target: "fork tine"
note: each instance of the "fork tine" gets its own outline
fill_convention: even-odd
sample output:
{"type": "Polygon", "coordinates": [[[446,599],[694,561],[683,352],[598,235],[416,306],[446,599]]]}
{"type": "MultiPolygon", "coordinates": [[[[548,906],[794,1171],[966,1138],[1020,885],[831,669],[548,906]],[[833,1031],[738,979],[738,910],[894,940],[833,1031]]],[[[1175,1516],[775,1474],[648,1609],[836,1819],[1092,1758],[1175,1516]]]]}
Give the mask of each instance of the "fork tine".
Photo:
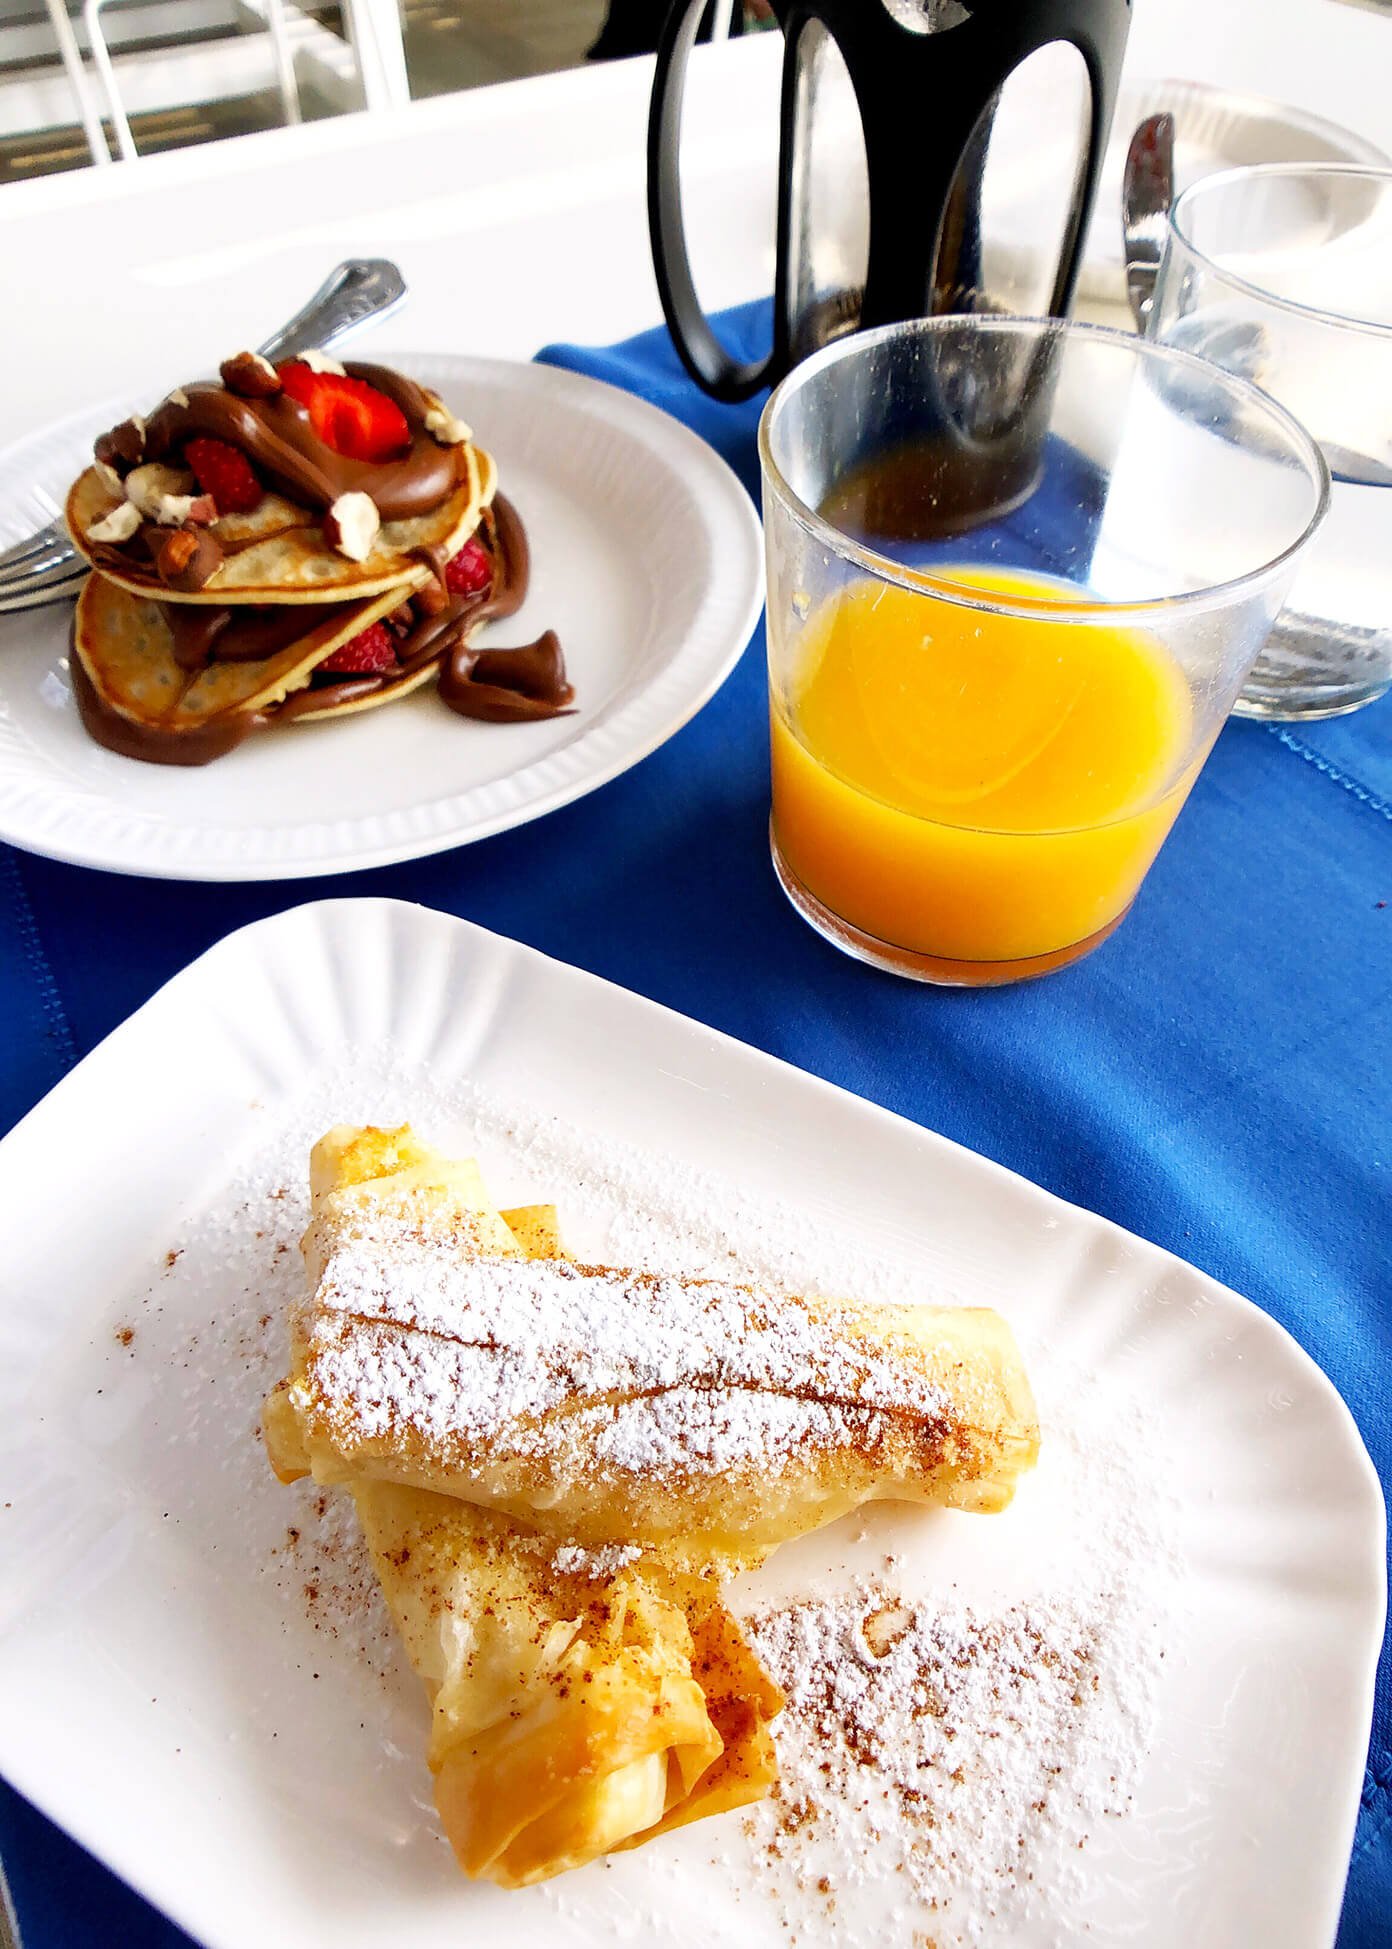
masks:
{"type": "Polygon", "coordinates": [[[0,593],[18,593],[31,579],[44,576],[58,570],[72,571],[78,559],[72,546],[64,542],[51,544],[45,551],[35,553],[22,569],[0,571],[0,593]]]}
{"type": "Polygon", "coordinates": [[[26,571],[36,556],[44,554],[58,544],[70,546],[65,529],[55,521],[19,543],[0,551],[0,578],[5,578],[16,572],[26,571]]]}
{"type": "Polygon", "coordinates": [[[11,603],[19,602],[39,591],[66,582],[80,582],[88,572],[88,564],[81,558],[74,556],[56,559],[27,575],[0,581],[0,602],[11,603]]]}
{"type": "Polygon", "coordinates": [[[82,579],[89,571],[89,566],[85,559],[72,554],[58,557],[24,577],[0,582],[0,598],[12,598],[23,594],[32,589],[60,581],[82,579]]]}
{"type": "Polygon", "coordinates": [[[13,593],[13,585],[0,590],[0,614],[16,612],[74,598],[79,594],[86,578],[85,572],[79,575],[70,575],[47,582],[39,582],[27,587],[22,594],[13,593]]]}

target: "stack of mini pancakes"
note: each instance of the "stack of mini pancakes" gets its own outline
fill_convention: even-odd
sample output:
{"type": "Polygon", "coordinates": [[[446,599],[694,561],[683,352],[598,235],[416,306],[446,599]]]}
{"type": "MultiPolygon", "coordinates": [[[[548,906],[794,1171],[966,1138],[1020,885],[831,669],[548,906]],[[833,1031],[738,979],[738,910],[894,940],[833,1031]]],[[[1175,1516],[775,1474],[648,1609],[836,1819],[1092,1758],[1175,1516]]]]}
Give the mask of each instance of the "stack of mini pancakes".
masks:
{"type": "Polygon", "coordinates": [[[126,755],[167,764],[206,764],[268,725],[308,723],[370,710],[398,700],[435,676],[460,714],[496,718],[549,716],[572,702],[560,658],[493,651],[477,703],[508,689],[508,655],[522,660],[515,708],[473,708],[471,635],[486,618],[512,612],[525,595],[528,550],[515,512],[498,500],[495,463],[434,393],[383,367],[339,364],[316,353],[277,368],[244,352],[223,363],[221,379],[177,388],[146,421],[131,418],[97,440],[94,461],[71,488],[65,513],[75,544],[93,565],[73,623],[71,675],[84,723],[96,740],[126,755]]]}

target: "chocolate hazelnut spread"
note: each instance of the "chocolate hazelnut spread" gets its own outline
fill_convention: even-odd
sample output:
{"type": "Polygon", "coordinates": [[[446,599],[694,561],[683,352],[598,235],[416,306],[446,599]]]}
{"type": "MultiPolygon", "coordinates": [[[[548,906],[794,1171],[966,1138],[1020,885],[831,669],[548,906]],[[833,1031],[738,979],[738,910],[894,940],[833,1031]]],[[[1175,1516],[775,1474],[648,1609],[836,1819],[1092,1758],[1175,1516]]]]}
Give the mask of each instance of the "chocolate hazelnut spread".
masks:
{"type": "Polygon", "coordinates": [[[504,494],[497,493],[492,504],[496,549],[501,565],[501,572],[490,595],[490,617],[501,620],[515,613],[524,600],[530,585],[530,548],[525,529],[516,508],[504,494]]]}
{"type": "MultiPolygon", "coordinates": [[[[117,578],[132,578],[153,589],[155,585],[147,571],[157,567],[160,549],[168,535],[182,530],[155,529],[143,524],[128,542],[120,543],[95,543],[88,537],[85,544],[92,562],[98,570],[110,569],[117,578]]],[[[237,540],[212,537],[224,560],[268,542],[299,534],[318,536],[318,527],[302,522],[289,522],[283,528],[265,530],[237,540]]]]}
{"type": "Polygon", "coordinates": [[[444,662],[439,681],[439,694],[447,706],[461,715],[489,722],[535,721],[569,713],[575,690],[567,681],[561,645],[554,631],[547,630],[531,644],[504,650],[473,651],[467,644],[458,645],[444,662]]]}
{"type": "Polygon", "coordinates": [[[74,644],[70,646],[69,666],[72,687],[84,727],[95,742],[121,756],[152,763],[190,767],[204,765],[226,754],[267,722],[262,714],[254,712],[228,712],[194,728],[174,730],[128,718],[104,700],[94,688],[74,644]]]}
{"type": "Polygon", "coordinates": [[[211,662],[260,662],[308,635],[332,614],[332,607],[240,606],[233,608],[160,603],[156,604],[171,634],[174,660],[183,670],[196,671],[211,662]]]}
{"type": "Polygon", "coordinates": [[[273,709],[268,721],[283,722],[360,700],[384,688],[388,682],[398,681],[397,674],[390,677],[373,675],[346,678],[305,687],[292,693],[273,709]]]}
{"type": "Polygon", "coordinates": [[[144,434],[139,424],[132,418],[128,418],[97,438],[94,448],[95,459],[112,467],[123,476],[141,461],[144,454],[144,434]]]}
{"type": "Polygon", "coordinates": [[[213,382],[193,383],[182,389],[186,405],[169,398],[155,411],[145,430],[145,459],[161,461],[179,457],[187,440],[206,435],[241,449],[260,476],[290,500],[323,512],[345,492],[369,493],[384,522],[432,512],[456,489],[462,448],[441,446],[427,429],[424,421],[431,404],[421,388],[402,375],[373,364],[350,363],[345,370],[393,400],[405,417],[411,437],[401,456],[380,461],[359,460],[334,452],[314,431],[308,410],[283,391],[259,400],[242,397],[213,382]]]}
{"type": "Polygon", "coordinates": [[[531,721],[565,713],[573,703],[574,691],[567,681],[560,643],[553,630],[515,650],[476,651],[467,640],[468,632],[484,620],[514,615],[525,599],[530,581],[530,550],[523,522],[509,498],[497,493],[484,526],[490,529],[495,572],[488,590],[452,595],[446,588],[440,551],[426,548],[417,551],[430,564],[445,595],[445,605],[421,617],[397,647],[403,676],[439,659],[441,700],[458,714],[491,722],[531,721]]]}

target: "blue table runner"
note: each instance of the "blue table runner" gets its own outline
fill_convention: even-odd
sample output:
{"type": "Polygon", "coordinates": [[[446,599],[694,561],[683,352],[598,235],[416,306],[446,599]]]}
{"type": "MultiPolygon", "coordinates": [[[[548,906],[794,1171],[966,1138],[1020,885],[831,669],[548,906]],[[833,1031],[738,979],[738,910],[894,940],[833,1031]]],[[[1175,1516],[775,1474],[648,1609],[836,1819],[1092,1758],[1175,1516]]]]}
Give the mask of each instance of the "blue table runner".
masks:
{"type": "MultiPolygon", "coordinates": [[[[1387,1268],[1392,1096],[1392,697],[1351,718],[1302,729],[1229,724],[1124,928],[1093,958],[1038,985],[972,994],[920,989],[845,960],[798,921],[777,888],[767,854],[768,769],[762,629],[729,681],[693,724],[621,779],[532,825],[430,860],[310,884],[205,886],[130,879],[66,867],[0,848],[0,1127],[8,1127],[78,1058],[177,971],[232,928],[302,901],[340,894],[388,894],[454,912],[651,997],[927,1125],[1183,1256],[1255,1300],[1292,1332],[1334,1380],[1353,1410],[1385,1486],[1392,1477],[1392,1321],[1387,1268]]],[[[28,1949],[169,1949],[188,1940],[0,1782],[0,1840],[28,1949]]],[[[688,422],[728,459],[757,499],[754,433],[760,404],[718,408],[695,391],[660,330],[601,351],[554,347],[542,357],[630,388],[688,422]]],[[[1385,1656],[1341,1934],[1340,1949],[1380,1949],[1392,1939],[1392,1681],[1385,1656]]],[[[765,306],[729,314],[723,335],[744,356],[768,334],[765,306]]]]}

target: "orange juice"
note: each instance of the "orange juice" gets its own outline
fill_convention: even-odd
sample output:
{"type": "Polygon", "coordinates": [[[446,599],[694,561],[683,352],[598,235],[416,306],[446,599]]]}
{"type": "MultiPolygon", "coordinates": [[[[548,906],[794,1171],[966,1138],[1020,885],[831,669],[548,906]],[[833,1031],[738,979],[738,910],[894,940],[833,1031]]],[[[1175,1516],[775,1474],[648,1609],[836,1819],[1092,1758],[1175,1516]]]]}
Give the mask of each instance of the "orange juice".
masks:
{"type": "Polygon", "coordinates": [[[926,960],[924,971],[948,980],[987,981],[1043,971],[1077,957],[1121,920],[1177,813],[1205,753],[1193,753],[1190,693],[1183,674],[1155,637],[1098,620],[1065,585],[1025,575],[965,567],[934,569],[943,580],[992,594],[1057,605],[1057,615],[1025,617],[974,609],[865,577],[811,612],[783,663],[794,674],[772,701],[773,830],[785,878],[854,930],[926,960]]]}

